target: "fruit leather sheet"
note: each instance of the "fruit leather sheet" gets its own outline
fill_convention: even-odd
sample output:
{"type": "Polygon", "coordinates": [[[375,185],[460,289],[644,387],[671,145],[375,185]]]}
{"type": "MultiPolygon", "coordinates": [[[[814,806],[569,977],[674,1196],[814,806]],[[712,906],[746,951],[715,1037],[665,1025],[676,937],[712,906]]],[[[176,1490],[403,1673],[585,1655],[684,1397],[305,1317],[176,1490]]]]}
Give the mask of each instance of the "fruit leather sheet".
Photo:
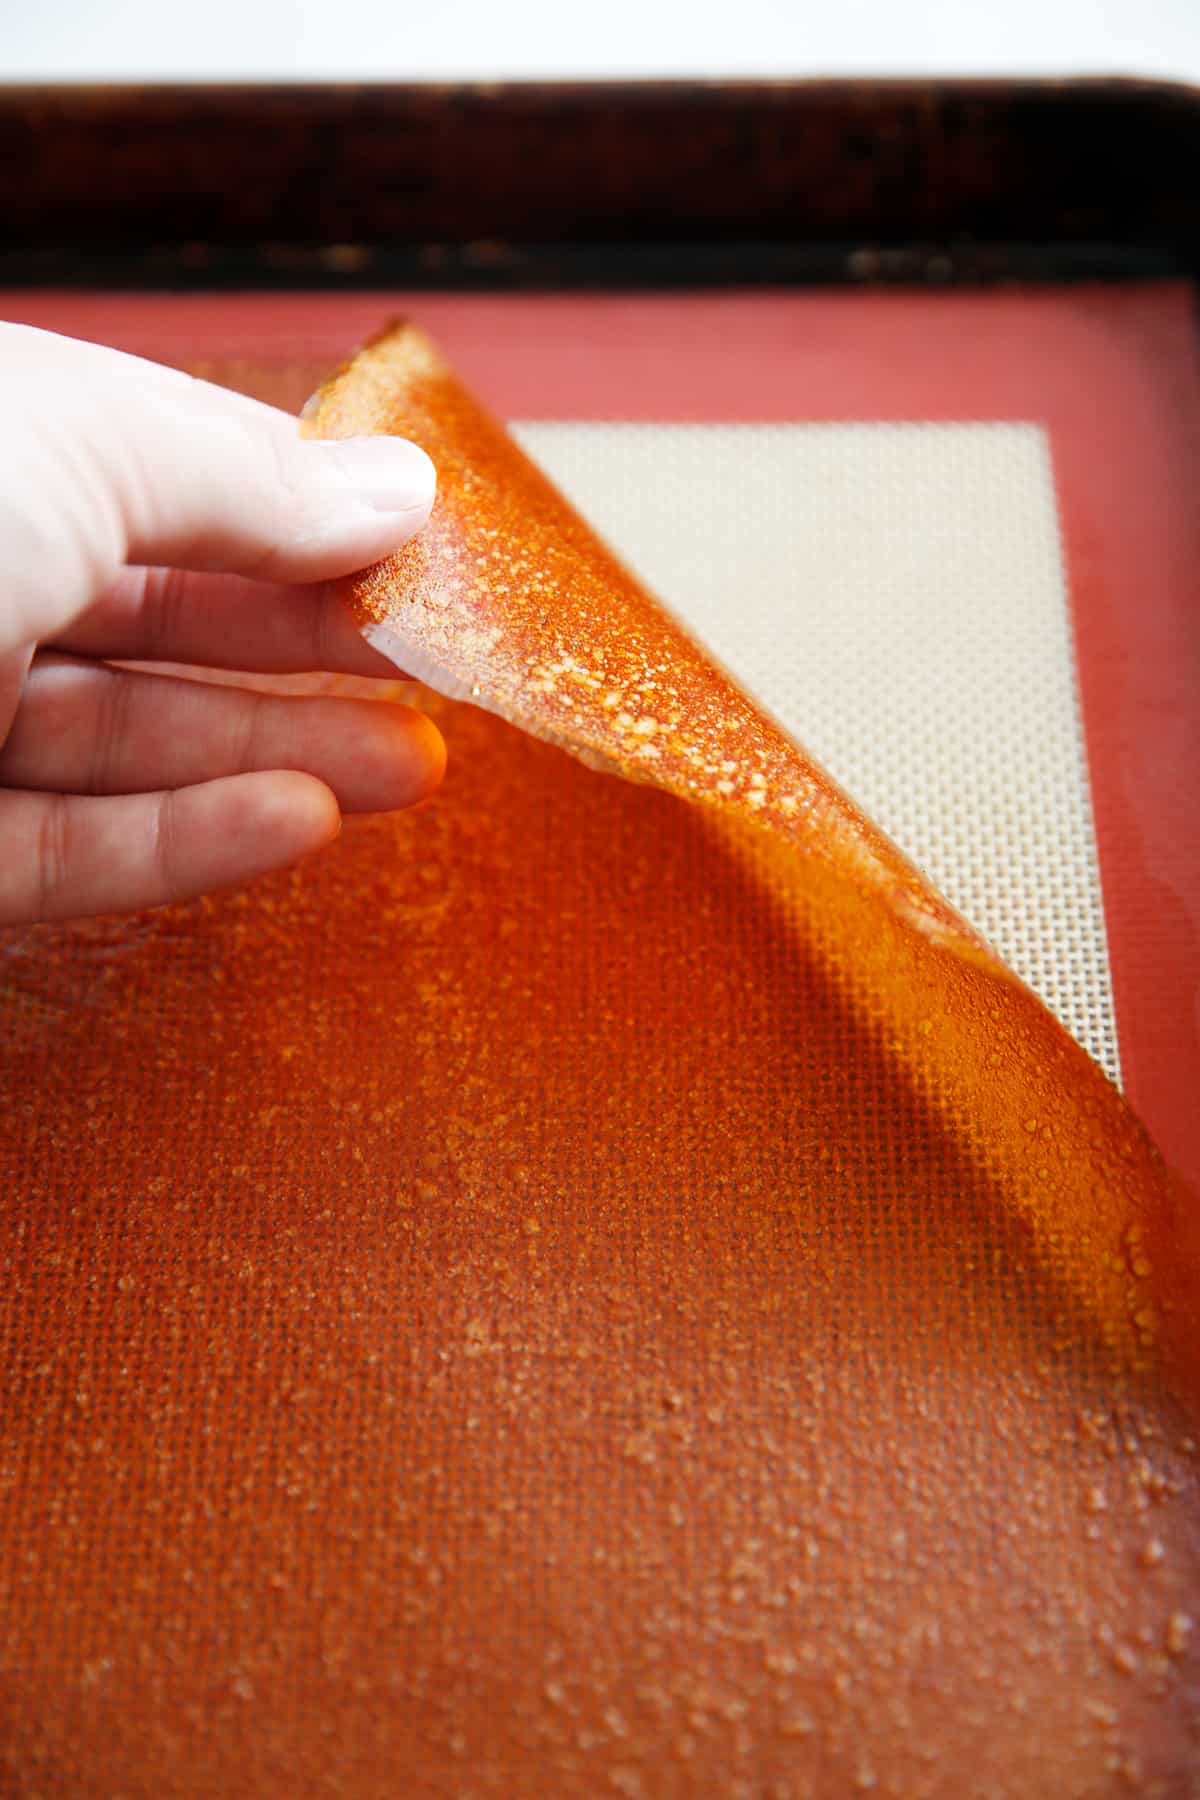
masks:
{"type": "Polygon", "coordinates": [[[184,908],[5,937],[0,1473],[0,1789],[16,1793],[684,1796],[1189,1794],[1200,1766],[1197,1242],[1189,1201],[1114,1088],[1043,1007],[824,774],[629,576],[415,331],[398,327],[371,345],[310,403],[305,429],[325,436],[388,429],[416,437],[440,466],[440,498],[425,534],[347,589],[367,636],[422,682],[452,749],[445,790],[416,813],[349,824],[337,847],[302,869],[184,908]]]}

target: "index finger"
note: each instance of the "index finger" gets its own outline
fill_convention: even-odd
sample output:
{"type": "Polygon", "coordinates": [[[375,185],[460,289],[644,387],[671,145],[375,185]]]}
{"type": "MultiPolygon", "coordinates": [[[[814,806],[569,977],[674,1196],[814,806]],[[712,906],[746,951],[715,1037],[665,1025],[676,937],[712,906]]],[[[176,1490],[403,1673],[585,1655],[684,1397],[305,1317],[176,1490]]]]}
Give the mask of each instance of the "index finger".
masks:
{"type": "Polygon", "coordinates": [[[126,569],[102,597],[46,644],[71,654],[117,660],[187,664],[259,673],[327,672],[397,680],[397,667],[363,639],[345,602],[330,582],[300,585],[254,581],[247,578],[168,569],[126,569]]]}

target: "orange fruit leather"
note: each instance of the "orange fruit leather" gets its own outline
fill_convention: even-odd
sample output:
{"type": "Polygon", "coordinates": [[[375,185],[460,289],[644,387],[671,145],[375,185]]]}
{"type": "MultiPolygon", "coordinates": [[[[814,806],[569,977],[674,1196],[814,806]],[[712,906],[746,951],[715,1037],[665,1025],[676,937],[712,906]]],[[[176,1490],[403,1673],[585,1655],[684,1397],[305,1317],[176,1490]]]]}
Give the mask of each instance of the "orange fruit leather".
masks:
{"type": "Polygon", "coordinates": [[[16,1793],[684,1796],[1199,1793],[1196,1245],[1188,1199],[1098,1069],[884,837],[633,581],[412,329],[372,343],[309,406],[307,430],[327,435],[392,430],[420,440],[439,464],[440,496],[426,533],[347,588],[367,635],[417,676],[473,703],[428,697],[452,751],[445,791],[417,813],[355,824],[316,862],[236,894],[127,921],[12,933],[5,939],[4,1402],[0,1425],[0,1787],[16,1793]]]}

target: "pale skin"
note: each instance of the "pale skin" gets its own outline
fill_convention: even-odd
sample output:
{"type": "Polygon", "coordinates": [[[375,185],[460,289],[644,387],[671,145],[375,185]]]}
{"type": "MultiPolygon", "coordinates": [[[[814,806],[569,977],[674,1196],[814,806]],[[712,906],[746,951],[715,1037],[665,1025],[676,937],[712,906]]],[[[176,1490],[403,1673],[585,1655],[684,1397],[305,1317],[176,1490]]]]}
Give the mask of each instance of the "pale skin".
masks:
{"type": "Polygon", "coordinates": [[[317,670],[387,678],[397,671],[363,642],[330,583],[398,548],[427,521],[435,490],[434,468],[421,450],[399,438],[368,438],[335,445],[301,440],[294,418],[137,358],[19,326],[0,324],[0,389],[6,414],[0,441],[0,925],[123,912],[196,896],[296,862],[336,837],[343,813],[400,810],[432,792],[444,769],[444,745],[434,725],[415,709],[382,701],[273,694],[113,665],[132,661],[275,674],[317,670]]]}

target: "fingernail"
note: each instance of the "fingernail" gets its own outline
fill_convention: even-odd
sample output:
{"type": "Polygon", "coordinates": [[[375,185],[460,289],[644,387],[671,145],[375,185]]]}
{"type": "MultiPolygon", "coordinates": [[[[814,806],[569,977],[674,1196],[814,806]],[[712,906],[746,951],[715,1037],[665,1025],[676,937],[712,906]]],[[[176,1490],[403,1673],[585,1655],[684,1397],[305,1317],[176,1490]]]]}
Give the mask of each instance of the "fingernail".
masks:
{"type": "Polygon", "coordinates": [[[323,441],[322,447],[363,502],[379,512],[429,515],[436,491],[436,471],[430,458],[419,446],[403,438],[387,436],[367,436],[336,441],[323,441]]]}

